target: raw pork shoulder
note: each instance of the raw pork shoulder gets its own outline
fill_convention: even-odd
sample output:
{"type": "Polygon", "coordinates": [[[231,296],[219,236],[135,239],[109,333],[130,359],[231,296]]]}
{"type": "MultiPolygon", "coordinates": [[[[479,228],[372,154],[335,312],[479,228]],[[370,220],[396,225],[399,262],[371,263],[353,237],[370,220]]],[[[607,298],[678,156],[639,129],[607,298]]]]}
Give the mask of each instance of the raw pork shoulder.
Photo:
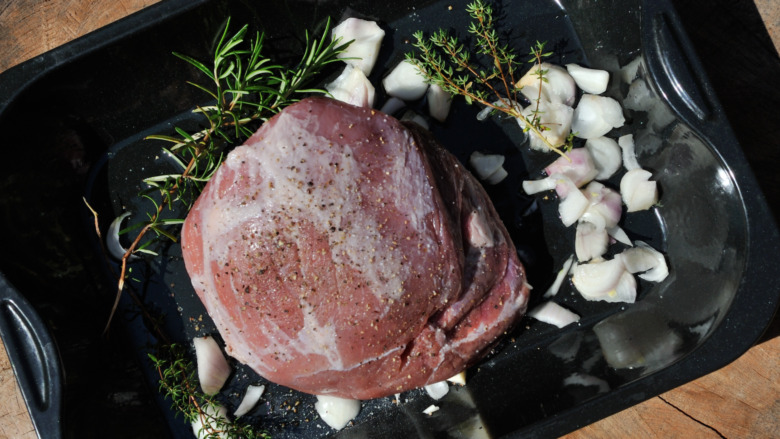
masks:
{"type": "Polygon", "coordinates": [[[271,381],[311,394],[329,394],[348,398],[367,399],[393,394],[449,378],[475,362],[524,313],[529,295],[524,272],[505,228],[480,184],[426,132],[377,111],[322,98],[309,98],[289,107],[263,125],[245,144],[232,151],[197,201],[185,223],[182,238],[184,257],[193,285],[226,342],[228,353],[271,381]]]}

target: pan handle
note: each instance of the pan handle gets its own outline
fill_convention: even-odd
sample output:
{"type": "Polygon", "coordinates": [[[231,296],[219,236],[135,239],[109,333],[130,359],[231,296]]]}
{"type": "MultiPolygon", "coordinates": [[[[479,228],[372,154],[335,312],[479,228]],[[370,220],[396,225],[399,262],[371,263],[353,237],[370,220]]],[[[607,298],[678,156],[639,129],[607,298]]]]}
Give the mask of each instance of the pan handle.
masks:
{"type": "Polygon", "coordinates": [[[59,355],[54,341],[39,315],[19,292],[8,283],[4,276],[0,273],[0,335],[4,344],[38,437],[57,439],[62,437],[60,420],[61,416],[62,381],[59,355]]]}
{"type": "Polygon", "coordinates": [[[642,5],[642,16],[641,20],[644,54],[647,70],[660,94],[672,108],[689,126],[716,125],[723,116],[712,109],[719,108],[714,91],[709,87],[704,68],[699,61],[679,19],[669,1],[645,0],[642,5]]]}

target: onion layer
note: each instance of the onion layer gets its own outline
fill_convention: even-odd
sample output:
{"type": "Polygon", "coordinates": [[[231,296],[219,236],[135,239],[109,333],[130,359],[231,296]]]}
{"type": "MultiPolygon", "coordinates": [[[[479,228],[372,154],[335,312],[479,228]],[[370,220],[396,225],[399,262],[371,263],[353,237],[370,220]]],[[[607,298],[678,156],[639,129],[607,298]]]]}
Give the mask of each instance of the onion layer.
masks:
{"type": "Polygon", "coordinates": [[[326,395],[317,395],[317,401],[314,406],[317,412],[326,424],[335,429],[339,430],[343,428],[353,419],[358,415],[361,407],[360,401],[356,400],[347,399],[326,395]]]}
{"type": "Polygon", "coordinates": [[[213,337],[197,337],[193,339],[195,349],[198,374],[198,378],[203,392],[207,395],[213,395],[219,392],[224,385],[232,371],[231,368],[216,341],[213,337]]]}
{"type": "Polygon", "coordinates": [[[383,80],[383,85],[388,95],[407,101],[412,101],[421,98],[426,92],[428,87],[423,74],[416,65],[404,60],[397,65],[383,80]]]}

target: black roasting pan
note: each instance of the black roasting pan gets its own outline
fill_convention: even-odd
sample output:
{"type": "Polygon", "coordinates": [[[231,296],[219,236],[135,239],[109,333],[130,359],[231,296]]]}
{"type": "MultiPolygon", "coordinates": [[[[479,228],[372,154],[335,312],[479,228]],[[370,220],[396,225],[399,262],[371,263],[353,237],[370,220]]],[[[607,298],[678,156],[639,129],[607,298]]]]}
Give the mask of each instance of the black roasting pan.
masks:
{"type": "MultiPolygon", "coordinates": [[[[123,294],[115,323],[106,335],[102,334],[114,297],[116,262],[103,258],[87,202],[97,210],[103,233],[110,221],[124,211],[143,208],[134,198],[143,176],[160,171],[159,144],[141,139],[148,134],[170,132],[171,126],[198,123],[189,111],[204,100],[186,81],[196,79],[196,72],[170,53],[174,51],[205,59],[228,16],[236,28],[245,23],[268,34],[268,45],[285,62],[305,29],[318,30],[327,15],[337,21],[349,14],[378,20],[388,33],[373,80],[407,52],[413,30],[465,29],[464,1],[285,1],[167,0],[0,74],[0,123],[5,169],[0,177],[1,237],[0,250],[0,332],[40,437],[191,437],[192,432],[160,396],[147,354],[162,337],[150,330],[141,310],[163,315],[166,338],[187,344],[189,337],[212,330],[207,318],[195,325],[190,318],[201,314],[175,245],[165,248],[163,258],[133,265],[135,299],[123,294]]],[[[627,305],[586,302],[567,285],[555,300],[583,316],[579,323],[560,329],[526,318],[469,375],[468,386],[451,390],[432,417],[420,412],[433,402],[421,391],[406,392],[397,406],[388,398],[367,402],[353,425],[338,433],[326,427],[311,408],[311,397],[272,386],[250,419],[263,422],[274,437],[419,438],[469,437],[480,431],[485,437],[556,437],[714,371],[734,360],[750,348],[769,325],[779,303],[777,256],[780,245],[777,226],[744,153],[755,146],[739,144],[678,16],[668,0],[532,0],[499,2],[500,30],[521,53],[536,40],[548,41],[556,63],[578,63],[612,72],[608,94],[622,102],[630,84],[620,79],[625,66],[639,58],[638,75],[652,90],[652,111],[626,111],[627,125],[609,135],[635,134],[640,163],[660,182],[662,204],[627,219],[621,224],[633,239],[643,239],[665,253],[672,273],[662,284],[641,283],[637,304],[627,305]],[[606,360],[603,331],[643,354],[641,363],[621,368],[606,360]]],[[[520,180],[537,177],[550,156],[527,152],[520,129],[506,121],[475,122],[476,110],[460,102],[446,123],[431,126],[434,133],[464,164],[473,149],[505,154],[509,178],[488,191],[517,245],[535,291],[534,305],[572,249],[572,232],[559,225],[553,201],[522,195],[520,180]]],[[[236,403],[244,385],[262,379],[239,367],[223,397],[227,406],[236,403]]]]}

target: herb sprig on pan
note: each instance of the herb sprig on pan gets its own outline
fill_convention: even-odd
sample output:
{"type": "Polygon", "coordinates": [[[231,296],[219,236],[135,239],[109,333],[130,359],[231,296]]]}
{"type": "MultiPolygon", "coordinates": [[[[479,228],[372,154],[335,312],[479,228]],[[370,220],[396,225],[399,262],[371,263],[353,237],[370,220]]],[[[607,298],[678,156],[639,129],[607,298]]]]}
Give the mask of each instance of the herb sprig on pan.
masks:
{"type": "Polygon", "coordinates": [[[207,439],[239,438],[244,439],[270,439],[270,435],[265,432],[257,432],[249,425],[230,420],[220,414],[222,407],[213,397],[206,395],[200,391],[195,368],[191,361],[187,359],[185,350],[181,345],[173,344],[162,347],[158,355],[148,354],[159,375],[160,392],[172,400],[172,407],[178,415],[180,412],[188,423],[198,423],[202,426],[196,437],[207,439]]]}
{"type": "MultiPolygon", "coordinates": [[[[499,41],[492,7],[483,0],[476,0],[468,5],[466,9],[472,20],[467,32],[476,38],[475,48],[478,55],[486,57],[489,61],[489,66],[483,66],[472,60],[470,49],[456,37],[441,28],[427,37],[422,31],[416,32],[414,45],[419,51],[406,54],[406,58],[421,70],[429,83],[437,85],[450,94],[463,96],[468,104],[477,103],[496,112],[504,113],[523,122],[524,130],[539,138],[549,149],[563,155],[565,150],[571,149],[572,135],[562,144],[552,144],[543,133],[551,129],[542,122],[540,109],[542,84],[547,81],[545,75],[546,71],[541,68],[537,69],[540,95],[534,100],[530,118],[525,116],[519,103],[521,87],[517,85],[517,74],[522,64],[513,49],[499,41]]],[[[545,43],[537,42],[531,49],[529,62],[540,65],[543,59],[550,56],[551,52],[545,52],[545,43]]]]}
{"type": "Polygon", "coordinates": [[[206,83],[188,82],[206,93],[214,102],[210,105],[197,108],[193,111],[205,117],[205,128],[195,132],[189,132],[179,127],[175,128],[176,135],[151,135],[146,139],[163,140],[171,145],[162,151],[178,166],[180,172],[150,177],[144,180],[148,188],[139,195],[150,201],[153,207],[146,220],[121,232],[140,230],[122,258],[115,302],[106,327],[110,325],[128,276],[128,259],[138,253],[157,255],[152,249],[153,244],[163,239],[177,241],[176,226],[183,224],[184,218],[167,218],[166,212],[172,212],[182,206],[186,215],[203,188],[222,163],[226,149],[247,139],[258,125],[307,94],[327,92],[310,86],[314,79],[327,65],[340,60],[337,56],[350,44],[330,39],[330,20],[326,25],[321,37],[313,40],[306,32],[304,52],[299,62],[291,68],[277,64],[262,54],[264,34],[258,32],[254,39],[247,39],[248,25],[231,36],[228,21],[221,34],[212,59],[205,63],[186,55],[175,53],[176,56],[189,63],[206,76],[206,83]]]}

